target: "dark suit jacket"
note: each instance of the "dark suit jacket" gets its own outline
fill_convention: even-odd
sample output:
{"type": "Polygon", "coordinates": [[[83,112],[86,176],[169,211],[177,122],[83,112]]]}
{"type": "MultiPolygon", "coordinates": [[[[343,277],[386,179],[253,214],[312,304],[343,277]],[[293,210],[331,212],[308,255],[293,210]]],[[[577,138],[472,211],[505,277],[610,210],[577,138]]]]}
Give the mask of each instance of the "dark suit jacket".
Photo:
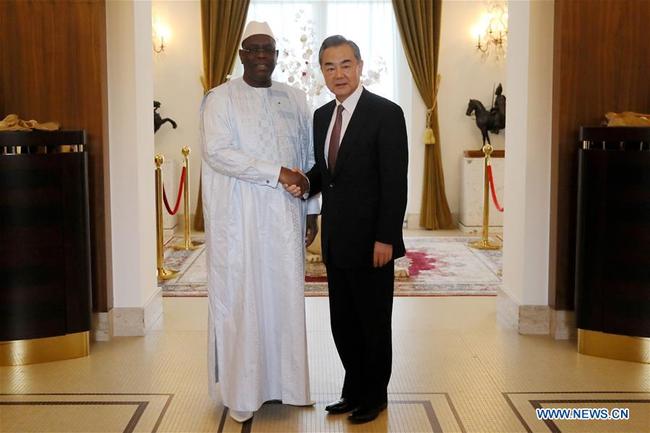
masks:
{"type": "Polygon", "coordinates": [[[362,93],[341,142],[334,173],[330,173],[324,157],[326,135],[336,104],[334,100],[315,111],[313,124],[316,165],[307,173],[310,183],[310,195],[322,192],[321,233],[323,260],[341,268],[372,267],[374,243],[378,241],[393,245],[393,259],[403,256],[405,252],[402,234],[402,228],[407,199],[407,182],[408,148],[406,128],[403,112],[399,106],[388,100],[363,89],[362,93]]]}

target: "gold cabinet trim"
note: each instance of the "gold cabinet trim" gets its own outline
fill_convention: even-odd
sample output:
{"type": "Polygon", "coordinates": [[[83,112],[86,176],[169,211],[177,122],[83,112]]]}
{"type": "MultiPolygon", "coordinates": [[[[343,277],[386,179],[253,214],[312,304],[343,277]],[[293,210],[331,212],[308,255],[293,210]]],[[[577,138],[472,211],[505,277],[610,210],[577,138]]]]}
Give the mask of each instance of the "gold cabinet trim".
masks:
{"type": "Polygon", "coordinates": [[[0,366],[13,366],[55,361],[83,357],[89,355],[90,337],[89,331],[82,332],[52,337],[21,340],[6,341],[0,342],[0,366]]]}

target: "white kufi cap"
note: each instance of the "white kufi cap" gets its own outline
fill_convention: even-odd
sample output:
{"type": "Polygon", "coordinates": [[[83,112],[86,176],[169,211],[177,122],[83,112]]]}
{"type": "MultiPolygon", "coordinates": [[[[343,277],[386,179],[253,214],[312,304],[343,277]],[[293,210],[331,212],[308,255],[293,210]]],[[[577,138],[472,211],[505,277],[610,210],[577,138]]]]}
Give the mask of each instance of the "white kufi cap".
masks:
{"type": "Polygon", "coordinates": [[[261,34],[270,36],[274,41],[275,38],[271,29],[267,22],[250,21],[247,25],[244,31],[242,38],[242,42],[249,37],[255,35],[261,34]]]}

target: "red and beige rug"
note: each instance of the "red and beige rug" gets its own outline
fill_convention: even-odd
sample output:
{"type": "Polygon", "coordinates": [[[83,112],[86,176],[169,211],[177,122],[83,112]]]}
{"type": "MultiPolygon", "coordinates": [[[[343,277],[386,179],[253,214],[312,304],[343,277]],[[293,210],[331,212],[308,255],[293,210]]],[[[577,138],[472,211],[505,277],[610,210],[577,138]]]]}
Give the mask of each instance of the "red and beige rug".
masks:
{"type": "MultiPolygon", "coordinates": [[[[494,296],[501,285],[501,251],[474,250],[467,243],[477,239],[468,237],[410,237],[405,239],[407,251],[406,256],[396,261],[395,296],[494,296]]],[[[176,251],[170,248],[165,251],[165,266],[169,269],[179,270],[179,275],[173,279],[161,283],[164,296],[206,296],[206,257],[205,250],[202,245],[199,249],[192,251],[176,251]]],[[[325,267],[321,262],[312,263],[308,262],[306,266],[305,289],[305,296],[327,296],[327,285],[325,267]]]]}

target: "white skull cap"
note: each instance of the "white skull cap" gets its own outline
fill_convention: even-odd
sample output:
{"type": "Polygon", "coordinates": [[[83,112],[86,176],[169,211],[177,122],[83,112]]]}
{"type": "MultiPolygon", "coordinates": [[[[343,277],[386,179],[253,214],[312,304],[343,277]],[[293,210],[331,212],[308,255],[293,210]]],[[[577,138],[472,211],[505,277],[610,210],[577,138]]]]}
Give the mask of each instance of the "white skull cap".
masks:
{"type": "Polygon", "coordinates": [[[275,37],[270,27],[267,22],[250,21],[247,25],[244,31],[242,38],[242,43],[246,39],[251,36],[260,34],[262,35],[266,35],[270,37],[275,41],[275,37]]]}

